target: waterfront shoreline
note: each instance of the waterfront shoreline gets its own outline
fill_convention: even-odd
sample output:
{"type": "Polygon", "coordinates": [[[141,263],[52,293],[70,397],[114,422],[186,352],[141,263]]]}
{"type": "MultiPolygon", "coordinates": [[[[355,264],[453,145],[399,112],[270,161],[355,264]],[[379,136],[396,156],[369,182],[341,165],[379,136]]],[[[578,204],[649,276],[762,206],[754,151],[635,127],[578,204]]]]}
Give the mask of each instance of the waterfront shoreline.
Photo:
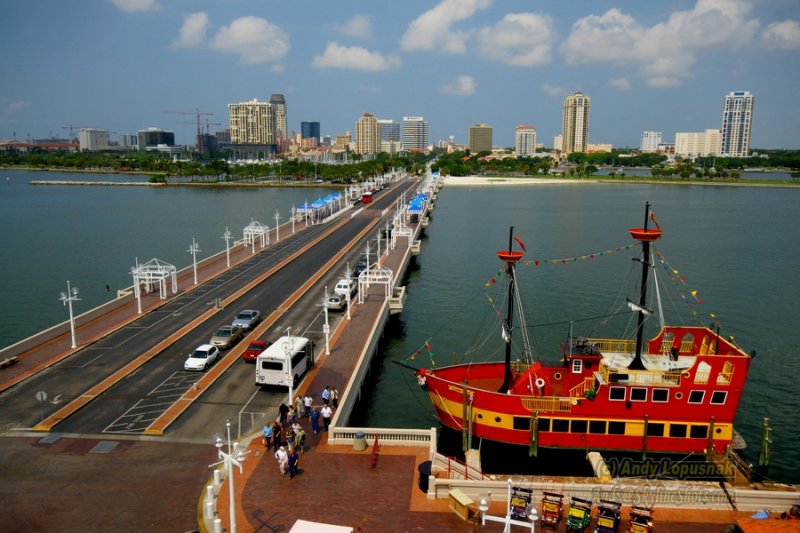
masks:
{"type": "Polygon", "coordinates": [[[743,187],[792,188],[800,188],[800,183],[780,183],[768,182],[762,183],[754,181],[740,182],[742,181],[732,182],[686,181],[677,181],[638,177],[621,179],[612,179],[594,176],[582,178],[513,177],[491,176],[447,176],[443,177],[445,186],[492,186],[496,185],[505,186],[543,185],[554,184],[634,184],[688,186],[720,186],[743,187]]]}

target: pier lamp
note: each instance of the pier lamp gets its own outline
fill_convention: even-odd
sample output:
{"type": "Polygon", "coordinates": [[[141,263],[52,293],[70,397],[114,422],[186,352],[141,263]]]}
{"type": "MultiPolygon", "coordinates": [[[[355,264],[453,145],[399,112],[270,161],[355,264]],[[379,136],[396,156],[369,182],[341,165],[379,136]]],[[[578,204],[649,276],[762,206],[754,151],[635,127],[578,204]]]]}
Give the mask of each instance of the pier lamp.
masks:
{"type": "Polygon", "coordinates": [[[192,239],[192,243],[187,251],[192,254],[193,262],[193,267],[194,285],[197,285],[198,281],[197,276],[197,269],[196,254],[201,251],[198,243],[196,243],[194,236],[192,239]]]}
{"type": "Polygon", "coordinates": [[[220,464],[225,465],[229,488],[229,533],[236,533],[236,509],[234,497],[235,492],[234,487],[233,466],[237,466],[242,475],[242,463],[245,458],[247,452],[243,452],[239,447],[238,442],[231,446],[230,429],[231,424],[229,419],[226,420],[227,434],[227,453],[222,450],[224,443],[223,437],[220,433],[214,436],[214,444],[217,448],[220,461],[208,466],[214,467],[220,464]]]}
{"type": "Polygon", "coordinates": [[[275,216],[276,224],[276,244],[279,240],[279,221],[280,217],[279,212],[276,208],[275,216]]]}
{"type": "Polygon", "coordinates": [[[323,327],[325,335],[326,351],[326,355],[330,355],[330,348],[329,343],[330,337],[330,333],[329,316],[327,303],[328,299],[328,289],[325,285],[325,293],[323,303],[324,316],[325,322],[323,327]]]}
{"type": "Polygon", "coordinates": [[[291,216],[292,230],[292,234],[294,234],[295,230],[295,225],[296,209],[294,205],[292,205],[291,210],[291,216]]]}
{"type": "MultiPolygon", "coordinates": [[[[351,291],[349,287],[345,294],[346,300],[346,316],[347,320],[351,319],[350,309],[351,299],[351,291]]],[[[354,283],[354,281],[351,276],[352,276],[352,272],[349,266],[349,260],[346,264],[346,268],[345,277],[346,279],[350,280],[350,283],[354,283]]]]}
{"type": "Polygon", "coordinates": [[[226,264],[229,269],[230,267],[230,248],[229,243],[232,236],[227,226],[226,225],[226,230],[222,237],[226,243],[226,264]]]}
{"type": "Polygon", "coordinates": [[[63,304],[68,306],[69,310],[69,315],[71,335],[71,348],[77,348],[74,319],[72,304],[73,301],[80,301],[77,295],[78,295],[79,291],[77,287],[70,287],[70,282],[67,280],[67,291],[60,293],[59,299],[63,304]]]}

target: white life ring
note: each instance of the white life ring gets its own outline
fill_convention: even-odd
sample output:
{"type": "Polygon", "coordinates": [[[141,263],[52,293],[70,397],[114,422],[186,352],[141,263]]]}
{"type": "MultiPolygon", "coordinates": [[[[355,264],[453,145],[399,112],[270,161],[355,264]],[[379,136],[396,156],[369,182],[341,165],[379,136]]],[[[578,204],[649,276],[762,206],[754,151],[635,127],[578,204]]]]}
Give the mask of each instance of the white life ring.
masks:
{"type": "Polygon", "coordinates": [[[535,382],[535,384],[538,389],[542,389],[545,385],[545,382],[543,378],[537,378],[535,382]]]}

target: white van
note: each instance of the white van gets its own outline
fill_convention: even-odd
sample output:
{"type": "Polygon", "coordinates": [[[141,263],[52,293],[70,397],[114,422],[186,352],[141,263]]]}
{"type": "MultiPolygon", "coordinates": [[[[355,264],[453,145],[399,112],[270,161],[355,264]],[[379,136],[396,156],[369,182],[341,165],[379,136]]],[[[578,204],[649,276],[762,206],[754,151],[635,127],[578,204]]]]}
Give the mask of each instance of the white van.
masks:
{"type": "Polygon", "coordinates": [[[256,357],[255,382],[257,386],[270,385],[289,387],[289,379],[293,378],[293,386],[297,386],[299,379],[314,363],[313,343],[308,338],[293,336],[283,336],[256,357]]]}
{"type": "Polygon", "coordinates": [[[339,294],[346,297],[348,293],[352,298],[355,293],[357,289],[357,283],[355,279],[349,278],[340,278],[333,290],[334,294],[339,294]]]}

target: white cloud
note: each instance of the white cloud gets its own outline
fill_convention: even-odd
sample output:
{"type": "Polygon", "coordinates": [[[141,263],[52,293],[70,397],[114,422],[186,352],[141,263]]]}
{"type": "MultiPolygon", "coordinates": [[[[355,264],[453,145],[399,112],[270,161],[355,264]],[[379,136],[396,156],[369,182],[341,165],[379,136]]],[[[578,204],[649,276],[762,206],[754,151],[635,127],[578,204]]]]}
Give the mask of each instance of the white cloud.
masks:
{"type": "Polygon", "coordinates": [[[624,78],[619,78],[615,79],[608,80],[608,85],[617,89],[622,90],[630,90],[631,85],[628,79],[624,78]]]}
{"type": "Polygon", "coordinates": [[[453,24],[470,18],[477,10],[489,8],[493,0],[442,0],[438,5],[422,14],[410,23],[400,42],[401,49],[405,51],[434,51],[452,54],[462,54],[466,52],[466,43],[470,36],[469,32],[450,29],[453,24]]]}
{"type": "Polygon", "coordinates": [[[215,50],[221,52],[238,54],[242,62],[246,64],[254,64],[268,62],[277,62],[283,59],[288,53],[290,49],[290,41],[289,36],[284,30],[262,18],[250,16],[246,16],[234,20],[230,25],[222,27],[214,36],[211,47],[215,50]]]}
{"type": "Polygon", "coordinates": [[[547,94],[551,96],[558,96],[565,95],[567,91],[563,87],[556,86],[549,84],[544,84],[541,89],[547,94]]]}
{"type": "Polygon", "coordinates": [[[312,65],[317,68],[335,68],[376,72],[388,70],[392,68],[399,67],[401,63],[400,58],[396,56],[384,56],[377,52],[372,52],[362,47],[355,46],[349,47],[340,45],[336,42],[329,42],[326,48],[322,55],[315,56],[313,60],[312,65]]]}
{"type": "Polygon", "coordinates": [[[206,37],[206,33],[210,26],[208,15],[204,12],[191,13],[185,17],[184,22],[180,30],[179,38],[172,43],[172,48],[194,48],[204,44],[206,37]]]}
{"type": "Polygon", "coordinates": [[[718,49],[736,48],[751,42],[759,26],[758,20],[749,18],[751,3],[744,0],[698,0],[692,9],[673,12],[666,21],[647,27],[643,25],[633,17],[615,8],[609,10],[601,16],[591,15],[576,21],[569,36],[561,48],[569,64],[606,63],[636,67],[651,87],[665,87],[679,84],[691,75],[691,68],[695,63],[697,55],[718,49]]]}
{"type": "Polygon", "coordinates": [[[460,96],[469,96],[475,94],[476,90],[476,84],[474,78],[468,75],[461,75],[455,79],[444,84],[441,88],[442,92],[446,94],[460,96]]]}
{"type": "Polygon", "coordinates": [[[30,107],[31,103],[27,101],[15,101],[8,104],[6,108],[6,113],[13,114],[22,111],[27,108],[30,107]]]}
{"type": "Polygon", "coordinates": [[[765,45],[770,49],[791,50],[800,50],[800,24],[794,20],[784,20],[786,21],[772,23],[761,33],[761,38],[765,45]]]}
{"type": "Polygon", "coordinates": [[[162,6],[155,0],[110,0],[113,4],[123,11],[127,12],[156,11],[160,10],[162,6]]]}
{"type": "Polygon", "coordinates": [[[534,67],[549,63],[551,58],[550,52],[553,43],[557,36],[553,29],[554,25],[551,16],[532,13],[509,13],[500,21],[492,27],[486,27],[480,30],[477,35],[477,52],[483,57],[513,66],[526,67],[534,67]]]}
{"type": "Polygon", "coordinates": [[[373,38],[371,17],[367,15],[355,15],[343,25],[335,25],[334,28],[338,32],[351,37],[366,39],[373,38]]]}

